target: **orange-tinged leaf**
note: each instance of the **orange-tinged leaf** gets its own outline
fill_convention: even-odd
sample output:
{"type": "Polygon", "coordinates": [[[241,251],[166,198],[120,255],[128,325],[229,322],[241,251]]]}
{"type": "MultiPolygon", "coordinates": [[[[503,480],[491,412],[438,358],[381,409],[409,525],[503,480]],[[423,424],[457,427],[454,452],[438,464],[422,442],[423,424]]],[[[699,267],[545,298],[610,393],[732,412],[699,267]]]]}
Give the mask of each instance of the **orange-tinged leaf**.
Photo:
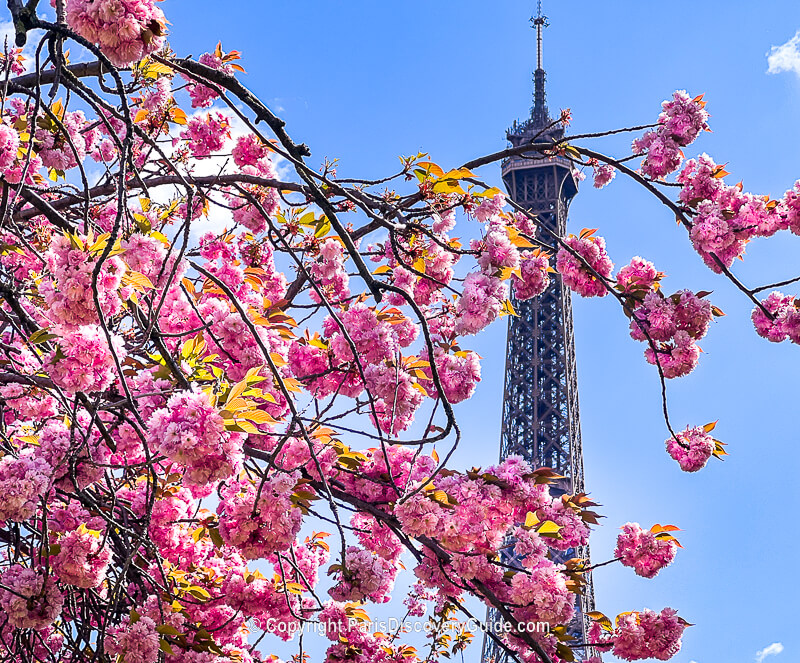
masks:
{"type": "Polygon", "coordinates": [[[519,230],[511,226],[505,226],[508,233],[509,239],[513,245],[522,248],[533,248],[535,244],[533,244],[522,235],[519,230]]]}
{"type": "Polygon", "coordinates": [[[653,533],[666,532],[677,531],[681,531],[679,527],[672,525],[664,525],[656,524],[651,527],[650,531],[653,533]]]}
{"type": "Polygon", "coordinates": [[[469,169],[463,168],[457,168],[449,171],[440,177],[440,179],[461,179],[474,177],[474,175],[469,169]]]}
{"type": "Polygon", "coordinates": [[[152,281],[145,275],[139,272],[128,270],[123,277],[121,282],[126,285],[129,285],[138,290],[144,291],[145,290],[154,288],[152,281]]]}
{"type": "Polygon", "coordinates": [[[170,108],[170,117],[176,124],[183,125],[187,124],[187,117],[186,113],[182,109],[177,107],[170,108]]]}
{"type": "Polygon", "coordinates": [[[238,413],[238,417],[244,418],[256,424],[263,424],[267,423],[272,424],[278,422],[273,417],[266,412],[261,410],[250,410],[238,413]]]}
{"type": "Polygon", "coordinates": [[[237,395],[232,398],[229,397],[225,404],[225,410],[226,410],[232,413],[236,413],[251,406],[246,400],[237,395]]]}
{"type": "Polygon", "coordinates": [[[509,299],[506,299],[503,304],[502,308],[500,312],[500,317],[503,317],[507,315],[511,315],[517,317],[519,317],[512,303],[509,299]]]}
{"type": "Polygon", "coordinates": [[[431,162],[422,161],[415,164],[415,166],[422,168],[426,173],[434,176],[435,177],[439,178],[445,173],[442,169],[438,164],[431,162]]]}

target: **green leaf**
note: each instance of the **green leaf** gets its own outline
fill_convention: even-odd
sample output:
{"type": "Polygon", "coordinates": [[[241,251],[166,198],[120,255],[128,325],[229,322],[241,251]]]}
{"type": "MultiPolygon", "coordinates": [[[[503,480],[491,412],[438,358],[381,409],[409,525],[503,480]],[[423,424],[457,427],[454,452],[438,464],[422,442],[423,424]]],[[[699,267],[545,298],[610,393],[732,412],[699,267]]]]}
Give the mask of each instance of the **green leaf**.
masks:
{"type": "Polygon", "coordinates": [[[330,232],[331,228],[331,224],[329,220],[324,216],[320,221],[316,231],[315,232],[315,237],[320,238],[324,237],[330,232]]]}
{"type": "Polygon", "coordinates": [[[59,337],[58,335],[48,332],[47,329],[41,329],[31,334],[28,340],[29,344],[40,344],[59,337]]]}
{"type": "Polygon", "coordinates": [[[221,548],[224,546],[224,542],[219,531],[217,527],[209,527],[209,534],[212,541],[217,548],[221,548]]]}
{"type": "Polygon", "coordinates": [[[169,635],[176,636],[181,635],[179,631],[174,627],[168,624],[163,624],[156,627],[156,631],[162,635],[169,635]]]}

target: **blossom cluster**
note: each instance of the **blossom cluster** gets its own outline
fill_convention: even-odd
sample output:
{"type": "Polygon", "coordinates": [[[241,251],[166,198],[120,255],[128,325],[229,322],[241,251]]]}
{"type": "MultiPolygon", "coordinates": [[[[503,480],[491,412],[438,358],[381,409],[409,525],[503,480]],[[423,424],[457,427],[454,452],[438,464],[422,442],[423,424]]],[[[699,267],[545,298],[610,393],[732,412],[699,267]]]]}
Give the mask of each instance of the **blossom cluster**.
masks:
{"type": "Polygon", "coordinates": [[[557,254],[556,268],[563,280],[564,284],[577,293],[585,297],[604,297],[608,292],[606,280],[610,279],[614,265],[606,252],[606,246],[604,238],[595,235],[590,231],[585,231],[579,236],[570,235],[565,241],[566,247],[562,247],[557,254]]]}
{"type": "Polygon", "coordinates": [[[757,237],[770,237],[779,231],[788,229],[800,235],[800,204],[798,196],[800,182],[788,190],[780,200],[770,200],[768,196],[755,195],[744,191],[741,184],[727,185],[723,179],[728,173],[705,153],[696,158],[689,160],[679,174],[677,180],[681,185],[680,200],[696,213],[691,221],[690,236],[693,245],[711,271],[718,273],[731,267],[735,259],[742,257],[748,242],[757,237]]]}
{"type": "Polygon", "coordinates": [[[224,541],[240,550],[245,559],[265,558],[276,552],[283,552],[291,545],[301,526],[302,516],[299,509],[292,505],[291,496],[298,479],[298,473],[276,475],[255,485],[248,482],[234,482],[227,485],[222,491],[223,500],[220,510],[219,531],[224,541]]]}
{"type": "Polygon", "coordinates": [[[681,148],[690,145],[703,130],[708,130],[707,121],[708,117],[702,97],[690,98],[686,91],[676,91],[671,99],[662,102],[662,111],[658,119],[658,127],[645,133],[642,137],[633,141],[633,150],[635,154],[645,154],[641,166],[641,172],[648,177],[655,179],[661,178],[677,170],[683,159],[681,148]]]}
{"type": "Polygon", "coordinates": [[[685,621],[678,617],[675,611],[669,608],[665,608],[659,613],[648,610],[620,615],[614,634],[613,654],[624,660],[630,661],[651,658],[659,660],[668,660],[681,649],[681,637],[687,625],[685,621]]]}
{"type": "Polygon", "coordinates": [[[721,311],[715,308],[704,298],[708,293],[694,293],[686,289],[666,297],[661,290],[660,282],[663,275],[652,263],[637,256],[627,265],[621,268],[617,276],[617,290],[624,295],[630,319],[630,334],[633,339],[649,344],[644,355],[650,364],[657,365],[665,378],[673,378],[687,375],[697,366],[701,350],[696,342],[705,336],[714,315],[721,315],[721,311]]]}
{"type": "Polygon", "coordinates": [[[715,451],[717,443],[708,433],[705,427],[688,427],[683,431],[677,434],[666,441],[667,450],[670,456],[679,463],[681,469],[687,472],[694,472],[702,469],[715,451]]]}
{"type": "Polygon", "coordinates": [[[793,343],[800,344],[800,309],[797,298],[774,291],[759,306],[755,307],[752,313],[752,320],[757,333],[771,342],[781,342],[789,338],[793,343]]]}
{"type": "Polygon", "coordinates": [[[66,0],[66,16],[69,26],[88,41],[98,45],[105,56],[116,66],[126,66],[163,47],[166,21],[163,13],[152,0],[66,0]]]}
{"type": "Polygon", "coordinates": [[[212,405],[206,391],[188,391],[174,394],[167,402],[165,407],[154,412],[148,421],[148,443],[154,449],[185,468],[185,481],[190,485],[202,488],[233,475],[241,464],[243,439],[240,433],[226,431],[224,419],[212,405]]]}
{"type": "Polygon", "coordinates": [[[628,523],[622,527],[622,532],[618,537],[614,555],[620,559],[622,564],[633,568],[637,575],[647,578],[652,578],[662,569],[670,564],[674,559],[677,549],[677,544],[672,536],[659,536],[659,532],[643,530],[638,523],[628,523]]]}

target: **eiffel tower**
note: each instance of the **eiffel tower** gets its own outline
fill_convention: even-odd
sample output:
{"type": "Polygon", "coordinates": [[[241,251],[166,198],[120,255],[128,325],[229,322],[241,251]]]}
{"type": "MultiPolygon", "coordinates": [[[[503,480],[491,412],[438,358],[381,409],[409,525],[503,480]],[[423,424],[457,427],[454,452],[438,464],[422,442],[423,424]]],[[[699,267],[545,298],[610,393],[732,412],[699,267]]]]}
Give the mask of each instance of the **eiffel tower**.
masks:
{"type": "MultiPolygon", "coordinates": [[[[557,275],[553,275],[550,286],[540,297],[525,301],[512,301],[519,317],[509,316],[500,454],[501,460],[510,455],[521,455],[535,468],[548,466],[564,477],[551,486],[552,495],[584,492],[584,478],[571,296],[557,275]]],[[[578,189],[578,180],[572,162],[562,157],[543,157],[535,153],[507,158],[502,164],[502,176],[509,195],[517,204],[536,214],[540,224],[559,236],[565,236],[568,208],[578,189]]],[[[563,125],[550,117],[545,100],[545,73],[542,60],[542,31],[548,24],[539,0],[538,15],[530,20],[537,33],[537,68],[534,74],[534,102],[530,117],[521,123],[516,122],[507,133],[507,138],[513,147],[529,142],[557,141],[565,135],[563,125]]],[[[578,598],[576,615],[568,630],[578,644],[586,642],[587,620],[585,614],[594,610],[593,586],[589,572],[583,596],[578,598]]],[[[484,636],[482,659],[483,663],[506,663],[508,657],[490,637],[484,636]]],[[[562,562],[573,557],[590,558],[587,547],[556,554],[554,561],[562,562]]],[[[589,647],[576,651],[576,659],[581,660],[598,654],[589,647]]],[[[552,247],[553,241],[549,235],[540,231],[537,239],[552,247]]],[[[491,624],[502,620],[491,608],[486,621],[491,624]]]]}

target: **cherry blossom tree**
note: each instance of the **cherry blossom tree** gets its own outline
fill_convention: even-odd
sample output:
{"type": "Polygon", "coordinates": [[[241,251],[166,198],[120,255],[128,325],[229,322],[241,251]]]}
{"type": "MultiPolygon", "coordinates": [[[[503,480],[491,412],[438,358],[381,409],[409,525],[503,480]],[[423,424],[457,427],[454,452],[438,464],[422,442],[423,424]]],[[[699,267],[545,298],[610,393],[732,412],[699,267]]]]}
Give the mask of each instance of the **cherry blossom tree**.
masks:
{"type": "MultiPolygon", "coordinates": [[[[777,291],[799,280],[747,287],[731,271],[749,241],[789,231],[800,235],[800,183],[777,200],[725,183],[726,171],[705,154],[686,160],[684,152],[709,125],[702,98],[675,91],[651,125],[607,132],[633,132],[632,154],[612,158],[588,147],[595,134],[548,141],[546,132],[527,143],[445,169],[423,154],[402,158],[398,172],[377,179],[340,179],[333,163],[314,164],[309,147],[292,139],[285,123],[241,83],[240,54],[218,47],[194,60],[171,53],[164,14],[153,0],[54,0],[53,10],[34,1],[8,0],[17,42],[3,54],[0,111],[0,408],[0,656],[1,660],[208,663],[273,661],[277,641],[293,641],[304,661],[303,630],[313,623],[328,641],[327,661],[434,661],[465,649],[473,634],[453,628],[473,617],[474,599],[498,611],[510,629],[489,635],[516,661],[555,663],[590,647],[629,660],[672,657],[688,624],[671,608],[626,612],[614,619],[592,612],[588,643],[570,639],[566,627],[575,616],[575,600],[593,567],[579,557],[558,564],[552,556],[586,545],[597,506],[585,494],[553,496],[554,472],[513,456],[494,466],[460,471],[449,462],[462,436],[451,406],[472,397],[482,369],[469,339],[559,278],[578,295],[615,300],[662,388],[668,454],[689,473],[726,454],[710,423],[674,431],[666,404],[667,383],[691,372],[702,356],[698,344],[720,312],[702,291],[667,292],[657,266],[637,256],[615,273],[611,247],[591,228],[562,238],[476,175],[477,168],[517,155],[568,159],[602,188],[618,176],[631,178],[659,199],[679,221],[703,262],[752,301],[754,330],[769,341],[800,343],[800,301],[777,291]],[[430,619],[429,651],[417,651],[402,633],[369,629],[370,606],[392,600],[399,615],[430,619]],[[415,581],[404,597],[393,586],[404,567],[415,581]],[[478,238],[463,246],[451,234],[457,224],[478,238]]],[[[627,524],[611,559],[650,579],[673,561],[678,547],[674,526],[627,524]]],[[[567,126],[570,113],[564,111],[553,126],[567,126]]]]}

